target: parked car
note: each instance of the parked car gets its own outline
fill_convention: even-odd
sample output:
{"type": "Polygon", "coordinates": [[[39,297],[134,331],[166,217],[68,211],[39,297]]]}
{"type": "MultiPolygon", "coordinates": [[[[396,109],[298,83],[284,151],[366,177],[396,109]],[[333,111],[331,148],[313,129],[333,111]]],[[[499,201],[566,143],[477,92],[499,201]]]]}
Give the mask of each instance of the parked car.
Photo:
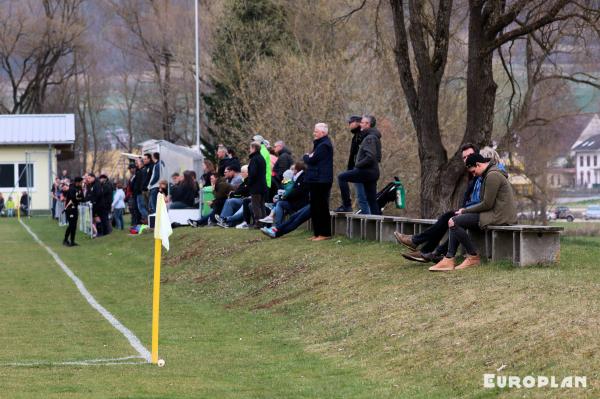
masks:
{"type": "Polygon", "coordinates": [[[554,213],[555,219],[565,219],[569,222],[573,222],[574,220],[574,216],[569,207],[564,206],[560,206],[555,208],[554,213]]]}
{"type": "MultiPolygon", "coordinates": [[[[519,221],[532,220],[539,220],[540,218],[541,212],[539,211],[535,212],[531,211],[523,211],[517,213],[517,217],[519,221]]],[[[553,212],[547,211],[546,214],[546,220],[550,221],[556,218],[555,214],[553,212]]]]}
{"type": "Polygon", "coordinates": [[[588,206],[586,211],[584,217],[585,220],[596,219],[600,219],[600,205],[592,205],[588,206]]]}

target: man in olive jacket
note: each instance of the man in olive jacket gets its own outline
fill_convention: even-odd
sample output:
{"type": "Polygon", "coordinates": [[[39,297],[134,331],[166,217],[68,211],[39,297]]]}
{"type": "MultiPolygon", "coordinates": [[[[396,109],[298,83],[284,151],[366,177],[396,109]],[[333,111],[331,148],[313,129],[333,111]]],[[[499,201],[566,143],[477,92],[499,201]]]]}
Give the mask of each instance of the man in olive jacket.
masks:
{"type": "Polygon", "coordinates": [[[516,223],[517,219],[514,194],[506,173],[499,169],[495,164],[491,163],[489,158],[484,158],[481,154],[475,153],[467,157],[465,164],[470,173],[483,178],[480,194],[481,202],[468,207],[459,209],[454,217],[449,220],[449,243],[447,255],[434,266],[428,270],[433,271],[445,271],[465,269],[480,264],[480,257],[476,248],[467,233],[467,229],[482,228],[491,225],[508,225],[516,223]],[[462,264],[455,267],[454,258],[460,243],[464,247],[467,255],[462,264]]]}

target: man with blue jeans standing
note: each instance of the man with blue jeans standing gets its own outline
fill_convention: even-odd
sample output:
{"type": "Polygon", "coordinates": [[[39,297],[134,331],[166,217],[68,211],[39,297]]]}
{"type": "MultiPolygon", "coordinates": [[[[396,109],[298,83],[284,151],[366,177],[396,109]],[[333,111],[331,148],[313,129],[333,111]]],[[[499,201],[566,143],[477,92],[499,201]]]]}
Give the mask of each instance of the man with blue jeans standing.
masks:
{"type": "Polygon", "coordinates": [[[361,132],[364,136],[357,152],[354,168],[338,175],[338,182],[342,198],[342,205],[335,211],[342,212],[351,212],[352,210],[349,186],[348,182],[358,183],[362,185],[369,208],[368,214],[379,215],[381,212],[377,203],[376,197],[377,193],[377,182],[379,178],[379,164],[381,161],[381,135],[379,131],[371,126],[375,126],[375,118],[372,116],[364,116],[361,120],[361,132]]]}
{"type": "MultiPolygon", "coordinates": [[[[362,116],[351,116],[348,118],[349,128],[353,136],[352,137],[349,157],[347,166],[347,170],[350,171],[354,169],[357,154],[361,143],[366,135],[366,131],[371,126],[367,125],[364,129],[361,124],[362,116]]],[[[356,182],[354,183],[357,199],[361,213],[366,215],[371,214],[363,183],[356,182]]],[[[334,211],[339,212],[352,212],[351,207],[347,207],[341,206],[334,211]]]]}

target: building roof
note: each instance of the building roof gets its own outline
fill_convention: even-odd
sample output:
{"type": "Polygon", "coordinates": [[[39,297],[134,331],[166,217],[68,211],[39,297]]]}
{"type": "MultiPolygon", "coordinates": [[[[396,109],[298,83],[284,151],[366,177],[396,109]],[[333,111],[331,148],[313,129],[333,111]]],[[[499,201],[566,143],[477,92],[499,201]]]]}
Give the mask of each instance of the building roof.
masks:
{"type": "Polygon", "coordinates": [[[75,140],[75,126],[73,114],[29,114],[27,115],[0,115],[0,145],[16,145],[39,144],[72,144],[75,140]]]}
{"type": "Polygon", "coordinates": [[[573,146],[572,150],[576,152],[579,151],[585,151],[596,150],[600,149],[600,134],[598,134],[593,136],[589,137],[584,140],[573,146]]]}

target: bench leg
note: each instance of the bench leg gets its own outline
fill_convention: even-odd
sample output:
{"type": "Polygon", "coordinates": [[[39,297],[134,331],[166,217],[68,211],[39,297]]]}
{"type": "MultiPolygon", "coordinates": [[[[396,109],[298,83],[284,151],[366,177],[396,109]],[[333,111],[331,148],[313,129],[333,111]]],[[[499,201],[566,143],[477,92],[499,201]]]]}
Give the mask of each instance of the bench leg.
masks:
{"type": "Polygon", "coordinates": [[[560,256],[560,234],[557,232],[548,233],[520,232],[520,239],[519,258],[516,264],[519,266],[524,266],[538,264],[558,263],[560,256]]]}
{"type": "Polygon", "coordinates": [[[486,235],[485,231],[477,229],[472,229],[467,231],[480,256],[482,261],[485,262],[488,260],[488,255],[486,235]]]}
{"type": "Polygon", "coordinates": [[[348,237],[352,239],[362,239],[362,219],[354,218],[348,218],[347,221],[348,233],[348,237]]]}
{"type": "Polygon", "coordinates": [[[347,223],[345,215],[337,215],[332,218],[334,218],[332,222],[332,234],[335,235],[346,235],[347,233],[346,223],[347,223]]]}
{"type": "Polygon", "coordinates": [[[508,260],[513,261],[513,232],[509,231],[492,231],[492,261],[508,260]]]}
{"type": "Polygon", "coordinates": [[[378,239],[378,220],[372,220],[364,219],[363,229],[364,227],[363,235],[363,239],[373,241],[377,241],[378,239]]]}
{"type": "Polygon", "coordinates": [[[393,233],[397,230],[397,222],[393,221],[381,221],[379,224],[379,238],[380,242],[394,242],[396,241],[393,233]]]}

